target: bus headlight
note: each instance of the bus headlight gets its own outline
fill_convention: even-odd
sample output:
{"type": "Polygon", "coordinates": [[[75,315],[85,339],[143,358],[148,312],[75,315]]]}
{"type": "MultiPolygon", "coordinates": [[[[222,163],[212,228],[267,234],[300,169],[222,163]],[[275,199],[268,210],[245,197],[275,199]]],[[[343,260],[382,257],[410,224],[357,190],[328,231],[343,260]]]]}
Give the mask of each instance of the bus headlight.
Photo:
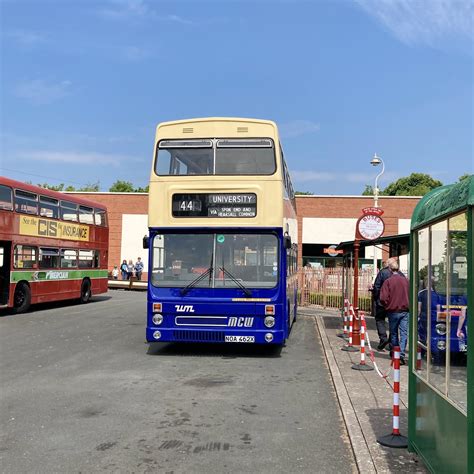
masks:
{"type": "Polygon", "coordinates": [[[446,324],[444,323],[440,323],[436,324],[436,332],[440,335],[445,335],[446,333],[446,324]]]}
{"type": "Polygon", "coordinates": [[[444,341],[438,341],[437,344],[437,348],[440,350],[445,350],[446,348],[446,342],[444,341]]]}
{"type": "Polygon", "coordinates": [[[158,331],[154,331],[153,335],[154,339],[158,340],[159,339],[161,338],[161,332],[157,330],[158,331]]]}
{"type": "Polygon", "coordinates": [[[268,343],[273,341],[273,335],[270,333],[266,333],[265,335],[265,339],[268,343]]]}
{"type": "Polygon", "coordinates": [[[265,316],[264,322],[265,326],[269,328],[273,327],[275,324],[275,318],[272,316],[267,316],[266,318],[265,316]]]}
{"type": "Polygon", "coordinates": [[[152,320],[154,325],[161,325],[163,321],[163,315],[158,313],[153,315],[152,320]]]}

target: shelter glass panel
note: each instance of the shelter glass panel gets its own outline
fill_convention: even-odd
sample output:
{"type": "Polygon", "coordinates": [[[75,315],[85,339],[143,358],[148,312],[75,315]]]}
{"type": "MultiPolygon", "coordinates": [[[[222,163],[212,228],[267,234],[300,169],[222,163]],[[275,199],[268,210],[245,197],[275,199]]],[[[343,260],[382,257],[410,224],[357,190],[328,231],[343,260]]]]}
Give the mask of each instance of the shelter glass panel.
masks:
{"type": "Polygon", "coordinates": [[[446,354],[449,349],[448,345],[450,340],[446,338],[446,325],[447,313],[446,309],[447,297],[447,272],[448,232],[448,222],[445,220],[436,224],[431,227],[431,271],[429,277],[431,291],[430,296],[431,321],[429,322],[431,331],[430,340],[431,364],[429,368],[429,382],[442,393],[446,394],[446,354]]]}
{"type": "Polygon", "coordinates": [[[417,273],[415,280],[418,306],[416,349],[416,358],[415,369],[419,375],[426,379],[427,375],[427,362],[430,356],[429,350],[430,328],[429,320],[431,299],[431,289],[429,283],[429,227],[418,231],[417,237],[417,248],[418,252],[417,273]]]}
{"type": "Polygon", "coordinates": [[[448,319],[447,329],[450,335],[450,365],[448,385],[448,396],[465,411],[467,410],[467,336],[468,288],[467,284],[468,266],[467,243],[467,215],[463,213],[449,219],[449,247],[448,251],[449,259],[448,287],[449,291],[449,304],[447,310],[448,319]]]}

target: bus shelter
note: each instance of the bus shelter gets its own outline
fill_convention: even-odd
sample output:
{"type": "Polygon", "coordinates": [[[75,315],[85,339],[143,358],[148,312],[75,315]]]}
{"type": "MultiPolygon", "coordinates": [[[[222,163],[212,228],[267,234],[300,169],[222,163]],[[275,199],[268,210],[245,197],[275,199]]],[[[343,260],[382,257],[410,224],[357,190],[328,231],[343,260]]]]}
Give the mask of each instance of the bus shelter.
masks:
{"type": "MultiPolygon", "coordinates": [[[[375,247],[388,252],[388,257],[398,257],[409,254],[409,246],[410,234],[399,234],[397,235],[383,236],[373,240],[360,240],[359,243],[361,251],[368,247],[375,246],[375,247]]],[[[343,262],[343,289],[342,287],[343,298],[352,298],[353,291],[354,263],[354,240],[341,242],[335,249],[342,250],[343,262]]],[[[375,276],[372,271],[370,275],[371,284],[375,276]]],[[[357,305],[363,309],[364,306],[360,300],[357,305]]],[[[369,310],[373,314],[373,307],[369,310]]],[[[360,287],[361,281],[358,282],[360,287]]],[[[360,266],[360,262],[357,264],[360,266]]]]}
{"type": "Polygon", "coordinates": [[[474,473],[474,330],[468,329],[474,294],[473,263],[474,175],[456,184],[437,188],[426,195],[418,204],[413,214],[411,226],[411,308],[409,383],[409,448],[419,454],[432,472],[474,473]]]}

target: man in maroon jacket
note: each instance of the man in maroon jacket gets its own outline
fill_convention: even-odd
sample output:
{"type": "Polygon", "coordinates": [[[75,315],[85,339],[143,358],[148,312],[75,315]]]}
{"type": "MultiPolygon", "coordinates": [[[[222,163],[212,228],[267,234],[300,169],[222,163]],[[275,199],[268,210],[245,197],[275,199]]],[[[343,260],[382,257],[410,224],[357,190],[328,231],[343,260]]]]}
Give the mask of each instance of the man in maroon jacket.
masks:
{"type": "Polygon", "coordinates": [[[391,260],[389,263],[389,268],[393,275],[383,283],[380,293],[380,300],[387,312],[389,321],[390,332],[390,336],[392,347],[400,346],[401,351],[400,364],[405,366],[405,353],[407,342],[409,314],[408,310],[409,306],[409,286],[408,281],[403,274],[399,273],[399,265],[397,260],[391,260]],[[399,331],[400,333],[400,341],[399,338],[399,331]]]}

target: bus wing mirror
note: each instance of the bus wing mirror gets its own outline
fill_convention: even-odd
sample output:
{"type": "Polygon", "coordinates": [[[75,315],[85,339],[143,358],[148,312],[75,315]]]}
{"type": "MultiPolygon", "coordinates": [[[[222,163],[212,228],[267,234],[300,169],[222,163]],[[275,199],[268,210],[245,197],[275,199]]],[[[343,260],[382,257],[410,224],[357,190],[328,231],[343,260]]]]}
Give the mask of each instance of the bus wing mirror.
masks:
{"type": "Polygon", "coordinates": [[[149,249],[149,236],[145,235],[143,238],[143,248],[145,249],[149,249]]]}
{"type": "Polygon", "coordinates": [[[285,249],[291,249],[292,245],[291,238],[289,235],[285,235],[284,238],[284,245],[285,249]]]}

